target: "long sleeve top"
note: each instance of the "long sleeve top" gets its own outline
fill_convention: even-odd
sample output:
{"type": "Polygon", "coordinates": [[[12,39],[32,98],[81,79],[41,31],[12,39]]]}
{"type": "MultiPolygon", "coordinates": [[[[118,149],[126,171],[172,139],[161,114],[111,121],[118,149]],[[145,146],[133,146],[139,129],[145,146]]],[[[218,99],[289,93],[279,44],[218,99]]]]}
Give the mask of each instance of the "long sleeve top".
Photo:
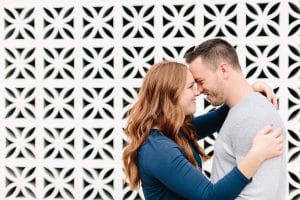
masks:
{"type": "MultiPolygon", "coordinates": [[[[209,200],[228,200],[235,199],[241,191],[250,181],[235,167],[226,175],[224,177],[214,184],[210,182],[202,172],[188,161],[182,148],[179,146],[172,140],[165,136],[157,130],[152,129],[144,145],[140,149],[138,153],[138,168],[141,179],[143,192],[146,200],[173,199],[186,199],[209,200]]],[[[207,114],[195,118],[193,122],[199,138],[202,138],[212,133],[220,128],[225,118],[229,108],[222,107],[207,114]],[[214,120],[214,124],[210,122],[214,120]]],[[[202,166],[201,158],[191,146],[196,162],[197,160],[199,166],[202,166]]]]}

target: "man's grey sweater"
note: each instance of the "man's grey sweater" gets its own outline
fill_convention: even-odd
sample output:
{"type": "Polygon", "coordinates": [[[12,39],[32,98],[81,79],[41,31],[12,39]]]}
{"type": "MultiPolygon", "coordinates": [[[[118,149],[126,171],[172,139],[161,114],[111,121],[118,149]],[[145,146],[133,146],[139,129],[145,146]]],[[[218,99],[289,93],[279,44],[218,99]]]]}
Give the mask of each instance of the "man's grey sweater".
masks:
{"type": "MultiPolygon", "coordinates": [[[[238,104],[231,108],[225,121],[221,129],[215,144],[215,150],[213,164],[211,181],[216,182],[226,174],[243,159],[250,149],[252,145],[253,139],[257,132],[263,127],[267,125],[273,125],[274,128],[281,127],[284,131],[284,136],[286,139],[284,126],[277,110],[273,106],[265,97],[258,93],[251,93],[243,98],[238,104]]],[[[237,199],[240,200],[286,200],[287,182],[286,176],[287,174],[286,153],[284,150],[284,155],[263,162],[255,174],[251,183],[245,187],[237,199]]]]}

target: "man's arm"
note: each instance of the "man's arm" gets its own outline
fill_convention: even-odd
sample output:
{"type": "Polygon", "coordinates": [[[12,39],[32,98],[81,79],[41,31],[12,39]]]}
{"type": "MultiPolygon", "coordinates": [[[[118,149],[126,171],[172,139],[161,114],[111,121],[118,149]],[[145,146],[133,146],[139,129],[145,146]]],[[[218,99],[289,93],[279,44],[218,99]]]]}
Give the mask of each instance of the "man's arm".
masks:
{"type": "MultiPolygon", "coordinates": [[[[282,156],[266,161],[262,164],[253,177],[252,181],[241,193],[237,199],[240,200],[273,200],[278,198],[276,197],[279,184],[280,184],[281,178],[282,169],[281,168],[283,160],[283,156],[282,156]]],[[[258,117],[247,117],[235,125],[234,130],[237,134],[232,140],[233,151],[235,152],[236,162],[240,162],[248,152],[252,144],[253,139],[257,131],[262,128],[262,127],[271,123],[274,124],[271,119],[266,119],[258,117]]]]}

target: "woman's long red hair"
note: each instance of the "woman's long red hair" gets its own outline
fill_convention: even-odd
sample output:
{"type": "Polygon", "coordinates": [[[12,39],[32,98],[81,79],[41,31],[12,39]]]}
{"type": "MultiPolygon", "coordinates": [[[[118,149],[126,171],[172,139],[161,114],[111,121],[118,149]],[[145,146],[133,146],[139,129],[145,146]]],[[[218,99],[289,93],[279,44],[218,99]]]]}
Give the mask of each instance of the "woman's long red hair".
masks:
{"type": "Polygon", "coordinates": [[[207,157],[202,148],[198,145],[196,137],[191,128],[191,122],[192,116],[185,116],[184,112],[179,104],[179,98],[185,86],[186,82],[187,68],[184,64],[167,61],[163,61],[163,62],[153,65],[147,73],[145,77],[136,102],[128,113],[128,122],[125,128],[125,132],[128,137],[129,141],[123,152],[123,159],[126,176],[127,176],[131,189],[136,189],[140,184],[140,178],[137,164],[139,148],[145,143],[149,134],[151,128],[159,127],[160,132],[171,139],[179,145],[184,151],[188,160],[195,166],[198,167],[196,160],[195,161],[189,142],[202,157],[205,161],[207,157]],[[180,133],[184,133],[185,139],[180,133]]]}

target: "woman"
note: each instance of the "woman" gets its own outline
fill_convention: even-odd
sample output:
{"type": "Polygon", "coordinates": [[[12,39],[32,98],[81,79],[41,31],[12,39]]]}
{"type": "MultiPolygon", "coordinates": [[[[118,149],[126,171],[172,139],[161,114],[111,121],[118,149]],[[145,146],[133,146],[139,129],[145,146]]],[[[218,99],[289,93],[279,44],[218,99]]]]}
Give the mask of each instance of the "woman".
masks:
{"type": "Polygon", "coordinates": [[[220,128],[228,111],[228,107],[224,106],[214,111],[202,116],[193,119],[193,115],[196,107],[195,100],[199,93],[195,87],[195,83],[192,75],[185,65],[179,63],[164,61],[153,66],[146,75],[142,86],[139,93],[139,97],[130,112],[128,118],[128,124],[125,129],[126,133],[129,138],[129,142],[123,153],[125,171],[132,189],[137,188],[141,182],[143,190],[146,199],[221,199],[225,200],[230,199],[235,199],[244,187],[250,182],[252,177],[257,169],[264,160],[281,155],[282,151],[282,140],[281,130],[272,131],[271,127],[265,127],[259,131],[253,141],[253,146],[244,159],[230,172],[225,177],[214,184],[210,182],[201,171],[202,165],[201,156],[204,161],[208,158],[203,149],[198,145],[197,140],[211,134],[220,128]]]}

